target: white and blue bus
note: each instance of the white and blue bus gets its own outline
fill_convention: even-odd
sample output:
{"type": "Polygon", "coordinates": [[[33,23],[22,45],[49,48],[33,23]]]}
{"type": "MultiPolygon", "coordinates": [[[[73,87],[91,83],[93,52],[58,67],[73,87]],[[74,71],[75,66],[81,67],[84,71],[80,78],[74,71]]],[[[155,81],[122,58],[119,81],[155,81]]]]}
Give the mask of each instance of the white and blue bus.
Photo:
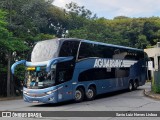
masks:
{"type": "Polygon", "coordinates": [[[131,91],[135,89],[139,86],[144,85],[146,80],[147,75],[147,56],[144,51],[139,49],[121,46],[108,44],[86,40],[77,39],[69,38],[65,38],[61,39],[57,39],[41,41],[35,45],[31,54],[31,61],[22,60],[17,62],[12,65],[11,70],[14,75],[14,68],[19,64],[24,64],[26,68],[25,81],[24,79],[23,95],[24,101],[29,102],[57,103],[60,102],[74,99],[76,102],[80,102],[85,99],[89,100],[93,100],[96,95],[125,89],[131,91]]]}

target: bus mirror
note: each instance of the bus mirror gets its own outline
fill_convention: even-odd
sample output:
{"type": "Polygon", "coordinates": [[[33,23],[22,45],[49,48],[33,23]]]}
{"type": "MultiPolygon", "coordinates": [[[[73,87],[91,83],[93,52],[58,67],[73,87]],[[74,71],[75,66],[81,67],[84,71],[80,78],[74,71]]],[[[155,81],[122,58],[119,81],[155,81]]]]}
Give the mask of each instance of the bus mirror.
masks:
{"type": "Polygon", "coordinates": [[[11,66],[11,73],[14,74],[14,71],[17,65],[22,64],[26,62],[26,60],[22,60],[20,61],[19,61],[15,63],[11,66]]]}

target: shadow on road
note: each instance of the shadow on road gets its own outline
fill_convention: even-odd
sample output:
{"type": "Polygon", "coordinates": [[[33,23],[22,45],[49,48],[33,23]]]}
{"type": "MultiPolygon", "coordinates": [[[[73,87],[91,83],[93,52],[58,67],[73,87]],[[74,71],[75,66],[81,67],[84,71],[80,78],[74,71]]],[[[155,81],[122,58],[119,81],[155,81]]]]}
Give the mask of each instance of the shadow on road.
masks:
{"type": "MultiPolygon", "coordinates": [[[[29,106],[32,107],[56,107],[65,106],[73,104],[77,104],[79,103],[75,103],[74,100],[69,100],[71,101],[60,102],[60,103],[46,104],[40,104],[29,106]]],[[[102,94],[96,96],[95,100],[106,98],[112,97],[118,95],[126,93],[128,93],[128,91],[126,90],[121,90],[119,91],[112,92],[108,93],[102,94]]],[[[138,89],[134,91],[141,91],[145,89],[142,88],[138,88],[138,89]]],[[[86,100],[85,100],[81,103],[86,102],[86,100]]]]}
{"type": "Polygon", "coordinates": [[[52,103],[44,104],[46,103],[42,104],[40,104],[29,106],[32,107],[58,107],[72,104],[76,104],[75,103],[73,100],[69,100],[71,101],[67,101],[58,103],[52,103]]]}
{"type": "MultiPolygon", "coordinates": [[[[125,90],[121,90],[113,92],[112,92],[98,95],[96,98],[97,99],[107,98],[111,97],[122,94],[129,93],[131,93],[129,91],[125,90]]],[[[136,91],[140,91],[144,89],[141,88],[136,89],[138,90],[133,90],[136,91]]],[[[132,92],[133,92],[133,91],[132,90],[132,92]]]]}

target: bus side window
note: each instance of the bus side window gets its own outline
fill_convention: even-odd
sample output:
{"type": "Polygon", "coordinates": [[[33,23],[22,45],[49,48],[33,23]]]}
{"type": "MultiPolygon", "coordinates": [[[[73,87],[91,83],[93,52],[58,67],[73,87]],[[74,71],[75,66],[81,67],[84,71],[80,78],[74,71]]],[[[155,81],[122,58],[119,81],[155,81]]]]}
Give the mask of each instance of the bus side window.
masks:
{"type": "Polygon", "coordinates": [[[56,81],[59,83],[57,84],[62,83],[68,81],[72,79],[73,74],[74,70],[72,65],[71,67],[71,63],[73,62],[67,61],[69,62],[59,63],[57,65],[56,74],[57,78],[56,76],[56,81]]]}
{"type": "Polygon", "coordinates": [[[58,77],[58,81],[61,83],[65,81],[64,77],[65,71],[60,71],[58,77]]]}
{"type": "Polygon", "coordinates": [[[78,41],[67,41],[63,42],[63,43],[60,50],[59,57],[73,56],[76,57],[77,52],[79,43],[78,41]]]}
{"type": "Polygon", "coordinates": [[[68,81],[72,79],[73,71],[72,69],[60,69],[62,70],[58,70],[58,74],[57,79],[58,79],[58,83],[62,83],[68,81]]]}
{"type": "Polygon", "coordinates": [[[81,46],[79,52],[79,53],[78,59],[88,58],[89,57],[93,57],[93,52],[94,50],[92,44],[84,43],[82,41],[81,46]]]}
{"type": "Polygon", "coordinates": [[[109,47],[102,45],[95,44],[85,43],[82,42],[81,45],[79,52],[78,60],[79,59],[81,59],[91,57],[106,58],[112,58],[113,54],[114,54],[115,48],[113,47],[109,47]]]}
{"type": "Polygon", "coordinates": [[[111,71],[108,72],[106,69],[107,68],[94,68],[92,69],[91,69],[84,71],[81,73],[80,74],[78,80],[79,81],[86,81],[97,80],[106,79],[115,78],[115,68],[111,68],[111,71]]]}

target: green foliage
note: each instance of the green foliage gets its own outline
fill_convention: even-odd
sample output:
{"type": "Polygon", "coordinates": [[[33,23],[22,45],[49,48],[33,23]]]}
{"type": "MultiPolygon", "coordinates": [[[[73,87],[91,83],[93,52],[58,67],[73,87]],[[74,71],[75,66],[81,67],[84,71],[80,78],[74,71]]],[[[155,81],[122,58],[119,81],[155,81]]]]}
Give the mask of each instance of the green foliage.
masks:
{"type": "Polygon", "coordinates": [[[77,16],[79,16],[83,18],[91,19],[92,17],[92,12],[89,10],[84,8],[86,7],[82,6],[78,6],[78,4],[73,2],[72,2],[68,4],[66,4],[66,8],[68,9],[70,14],[76,17],[77,16]]]}
{"type": "Polygon", "coordinates": [[[25,78],[25,69],[24,65],[21,65],[17,66],[17,67],[15,71],[15,75],[18,80],[23,81],[25,78]]]}
{"type": "MultiPolygon", "coordinates": [[[[50,23],[50,8],[53,7],[52,2],[54,0],[47,0],[49,1],[43,0],[29,0],[25,1],[19,0],[0,0],[0,59],[0,77],[2,77],[8,82],[11,77],[10,76],[10,65],[16,61],[16,60],[27,59],[27,54],[33,46],[36,41],[55,38],[56,33],[55,35],[53,32],[49,32],[51,31],[51,23],[55,27],[52,20],[50,23]]],[[[23,68],[17,68],[16,74],[16,78],[20,79],[18,80],[23,80],[22,76],[25,76],[21,74],[25,72],[24,71],[23,68]]],[[[8,88],[11,88],[7,86],[7,96],[8,94],[8,88]]],[[[5,86],[2,87],[6,87],[6,84],[5,86]]]]}
{"type": "Polygon", "coordinates": [[[160,93],[160,85],[152,85],[152,91],[156,93],[160,93]]]}
{"type": "MultiPolygon", "coordinates": [[[[35,42],[42,40],[48,39],[52,39],[58,37],[69,37],[85,39],[108,43],[139,48],[142,49],[146,48],[150,48],[158,42],[160,42],[160,17],[140,18],[131,18],[124,16],[118,16],[111,20],[103,18],[99,18],[95,15],[89,10],[84,7],[72,2],[66,6],[66,10],[55,6],[51,3],[55,0],[0,0],[0,61],[0,73],[7,73],[7,64],[10,59],[12,63],[17,60],[26,59],[27,55],[33,46],[35,42]]],[[[19,67],[17,70],[18,79],[22,80],[21,75],[23,68],[19,67]]]]}
{"type": "Polygon", "coordinates": [[[139,35],[135,45],[136,48],[142,48],[140,49],[146,48],[147,45],[149,45],[149,41],[148,43],[147,39],[145,35],[139,35]]]}
{"type": "Polygon", "coordinates": [[[8,51],[14,52],[15,51],[19,51],[27,49],[28,48],[24,45],[23,41],[22,41],[17,38],[13,37],[12,33],[10,32],[9,31],[7,28],[8,23],[7,23],[5,15],[6,17],[7,13],[1,10],[0,11],[0,17],[1,15],[0,20],[0,42],[1,52],[5,51],[9,52],[8,51]]]}
{"type": "Polygon", "coordinates": [[[56,38],[55,35],[46,34],[42,33],[41,33],[36,36],[37,38],[35,39],[40,40],[44,40],[56,38]]]}
{"type": "Polygon", "coordinates": [[[6,28],[7,24],[5,15],[7,14],[7,13],[1,10],[0,11],[0,40],[7,38],[8,38],[8,37],[10,34],[8,30],[6,28]]]}
{"type": "Polygon", "coordinates": [[[159,79],[160,81],[159,77],[160,73],[159,75],[159,71],[154,71],[154,79],[153,77],[151,81],[152,81],[151,83],[152,87],[152,91],[156,93],[160,93],[160,83],[159,79]]]}
{"type": "MultiPolygon", "coordinates": [[[[67,37],[76,37],[80,38],[93,40],[103,42],[120,45],[124,46],[128,46],[142,49],[153,46],[154,45],[158,42],[160,41],[160,18],[155,17],[147,18],[130,18],[123,16],[119,16],[117,17],[116,17],[112,20],[104,19],[106,18],[89,19],[85,18],[87,22],[83,25],[81,25],[77,28],[78,27],[74,28],[71,27],[71,29],[68,34],[67,37]]],[[[79,21],[81,20],[80,18],[79,21]]]]}

